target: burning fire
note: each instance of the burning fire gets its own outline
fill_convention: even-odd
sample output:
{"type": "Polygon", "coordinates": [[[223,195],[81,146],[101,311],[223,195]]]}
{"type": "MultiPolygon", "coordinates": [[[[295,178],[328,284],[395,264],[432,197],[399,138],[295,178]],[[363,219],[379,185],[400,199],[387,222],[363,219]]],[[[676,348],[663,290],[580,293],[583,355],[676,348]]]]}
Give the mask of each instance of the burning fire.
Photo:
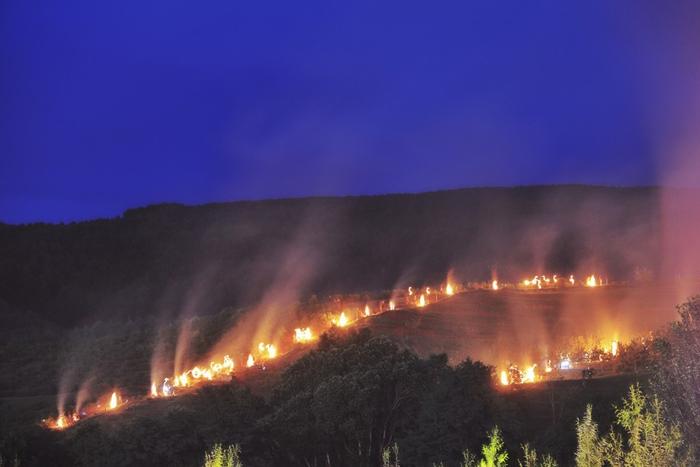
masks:
{"type": "Polygon", "coordinates": [[[542,280],[538,274],[531,279],[527,279],[523,280],[522,284],[526,287],[536,287],[539,289],[543,288],[542,287],[542,280]]]}
{"type": "Polygon", "coordinates": [[[54,419],[52,418],[46,419],[42,421],[43,425],[48,428],[54,430],[62,430],[72,426],[80,420],[80,418],[77,413],[73,413],[69,415],[61,414],[54,419]]]}
{"type": "Polygon", "coordinates": [[[174,386],[177,387],[187,387],[189,383],[189,379],[187,375],[187,372],[186,372],[182,374],[174,377],[174,386]]]}
{"type": "Polygon", "coordinates": [[[345,314],[345,312],[341,312],[341,314],[337,317],[339,318],[334,318],[331,320],[332,324],[338,327],[346,327],[350,323],[349,320],[345,314]]]}
{"type": "Polygon", "coordinates": [[[79,411],[74,411],[70,413],[62,412],[55,418],[50,418],[42,420],[42,425],[53,430],[62,430],[71,427],[84,418],[104,413],[106,411],[113,411],[128,402],[122,399],[117,390],[113,391],[110,395],[101,397],[94,403],[90,404],[86,407],[79,409],[79,411]]]}
{"type": "Polygon", "coordinates": [[[175,374],[172,378],[165,378],[159,387],[157,383],[152,381],[150,392],[150,397],[169,396],[174,395],[174,388],[182,388],[197,384],[203,381],[211,381],[220,377],[232,374],[235,366],[233,361],[229,355],[225,355],[221,361],[210,361],[208,367],[204,366],[196,366],[179,374],[175,374]]]}
{"type": "MultiPolygon", "coordinates": [[[[497,380],[502,386],[534,383],[549,377],[561,377],[560,369],[564,370],[578,368],[587,362],[605,362],[618,355],[618,340],[607,340],[611,346],[600,349],[600,344],[583,359],[577,352],[559,354],[556,359],[539,361],[540,365],[529,363],[519,368],[515,364],[497,372],[497,380]]],[[[402,307],[416,306],[421,308],[455,294],[457,290],[449,275],[443,290],[440,286],[415,288],[411,287],[396,292],[388,302],[381,300],[367,302],[362,305],[355,302],[351,305],[352,315],[343,311],[339,314],[330,318],[330,324],[339,327],[346,327],[354,324],[348,316],[355,318],[359,316],[369,317],[376,313],[397,309],[397,303],[402,307]]],[[[225,355],[221,361],[214,360],[199,365],[168,378],[153,380],[150,386],[150,398],[175,396],[176,388],[185,388],[233,374],[235,366],[229,355],[225,355]]],[[[76,423],[85,417],[114,410],[128,402],[122,399],[117,391],[113,391],[109,398],[101,397],[101,403],[96,403],[86,410],[78,409],[80,414],[60,411],[57,418],[44,420],[44,426],[53,429],[63,429],[76,423]]],[[[603,285],[601,276],[589,275],[584,282],[576,282],[573,275],[560,277],[555,274],[550,276],[538,274],[522,281],[521,285],[528,288],[551,288],[572,285],[595,287],[603,285]]],[[[260,342],[249,354],[244,364],[248,369],[259,363],[276,358],[281,352],[275,344],[260,342]]],[[[294,329],[293,342],[300,344],[309,343],[317,338],[309,326],[294,329]]],[[[491,290],[500,290],[504,286],[492,275],[491,290]]],[[[481,288],[485,286],[483,282],[476,287],[481,288]]],[[[511,286],[506,283],[506,288],[511,286]]]]}
{"type": "Polygon", "coordinates": [[[276,358],[277,354],[277,348],[272,344],[266,344],[261,341],[258,345],[258,351],[263,358],[272,359],[276,358]]]}
{"type": "MultiPolygon", "coordinates": [[[[541,289],[545,287],[555,287],[560,286],[560,277],[556,274],[550,276],[544,275],[536,275],[531,278],[524,279],[521,283],[522,287],[529,288],[534,288],[541,289]]],[[[593,274],[586,277],[583,283],[586,287],[595,287],[603,285],[602,277],[597,277],[593,274]]],[[[576,286],[574,275],[569,275],[567,281],[570,286],[576,286]]]]}
{"type": "Polygon", "coordinates": [[[57,419],[56,422],[56,426],[58,429],[62,429],[66,427],[66,420],[64,415],[60,415],[57,419]]]}
{"type": "Polygon", "coordinates": [[[555,365],[549,358],[545,358],[540,362],[542,366],[536,364],[529,364],[519,367],[515,364],[511,364],[505,369],[501,369],[496,376],[499,384],[504,386],[536,383],[551,378],[560,378],[573,379],[582,373],[578,371],[584,371],[584,379],[586,370],[592,375],[596,368],[619,355],[619,343],[616,336],[614,340],[605,341],[609,343],[601,347],[600,341],[596,339],[590,344],[579,347],[580,340],[576,341],[575,347],[570,347],[573,353],[561,353],[555,365]],[[543,368],[539,373],[538,368],[543,368]]]}
{"type": "Polygon", "coordinates": [[[109,410],[113,410],[117,408],[118,404],[118,398],[117,393],[116,391],[112,393],[109,403],[109,410]]]}
{"type": "Polygon", "coordinates": [[[294,331],[294,342],[299,343],[307,343],[312,341],[314,337],[310,328],[306,327],[307,328],[296,328],[294,331]]]}
{"type": "Polygon", "coordinates": [[[234,364],[233,360],[228,356],[230,355],[225,355],[223,365],[222,364],[223,369],[227,370],[230,372],[232,372],[234,368],[234,364]]]}
{"type": "Polygon", "coordinates": [[[534,364],[525,366],[523,370],[520,370],[518,366],[512,363],[507,370],[501,370],[499,377],[499,381],[501,385],[505,386],[513,384],[529,384],[537,382],[539,380],[536,371],[537,364],[534,364]]]}
{"type": "Polygon", "coordinates": [[[534,383],[536,378],[535,373],[536,364],[526,367],[522,374],[522,383],[534,383]]]}

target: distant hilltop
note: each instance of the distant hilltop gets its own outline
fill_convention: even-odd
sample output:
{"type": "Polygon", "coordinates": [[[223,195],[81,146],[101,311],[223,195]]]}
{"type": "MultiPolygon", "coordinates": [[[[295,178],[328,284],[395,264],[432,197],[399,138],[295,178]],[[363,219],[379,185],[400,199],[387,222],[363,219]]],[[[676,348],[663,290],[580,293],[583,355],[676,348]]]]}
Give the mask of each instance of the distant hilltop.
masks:
{"type": "Polygon", "coordinates": [[[272,288],[279,289],[287,302],[322,294],[383,290],[410,283],[439,283],[451,269],[460,282],[488,280],[493,274],[515,279],[527,273],[597,271],[623,281],[641,272],[652,275],[658,270],[660,250],[659,188],[649,187],[627,188],[571,185],[500,188],[473,188],[414,194],[307,198],[228,202],[191,206],[170,203],[130,209],[118,218],[61,224],[0,225],[0,309],[24,312],[64,326],[97,318],[154,315],[165,309],[180,310],[190,306],[192,313],[209,313],[225,307],[259,303],[272,288]]]}

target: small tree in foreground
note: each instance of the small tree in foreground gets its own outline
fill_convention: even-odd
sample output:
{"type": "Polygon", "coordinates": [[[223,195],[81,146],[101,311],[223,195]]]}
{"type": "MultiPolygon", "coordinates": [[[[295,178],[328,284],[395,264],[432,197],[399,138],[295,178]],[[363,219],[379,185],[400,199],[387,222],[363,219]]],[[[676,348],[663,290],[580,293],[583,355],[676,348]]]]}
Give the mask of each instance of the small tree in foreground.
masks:
{"type": "Polygon", "coordinates": [[[468,450],[464,450],[466,451],[463,451],[463,461],[460,465],[460,467],[477,467],[478,465],[478,460],[476,456],[468,450]]]}
{"type": "Polygon", "coordinates": [[[576,423],[577,443],[577,449],[575,455],[576,467],[603,467],[603,456],[601,443],[598,434],[598,426],[592,418],[592,406],[588,404],[583,419],[577,419],[576,423]]]}
{"type": "Polygon", "coordinates": [[[592,419],[591,406],[587,407],[583,420],[577,420],[577,429],[578,445],[576,453],[576,467],[600,467],[604,465],[632,467],[660,466],[683,467],[692,465],[692,455],[686,447],[680,430],[677,424],[670,424],[665,418],[663,405],[655,395],[650,401],[636,384],[630,387],[628,398],[624,399],[621,407],[616,408],[616,425],[622,430],[622,434],[612,431],[602,439],[598,437],[597,426],[592,419]]]}
{"type": "Polygon", "coordinates": [[[241,453],[239,445],[230,445],[224,448],[218,443],[213,446],[211,450],[205,453],[204,467],[242,467],[242,463],[240,459],[240,453],[241,453]]]}
{"type": "Polygon", "coordinates": [[[382,450],[382,467],[400,467],[399,458],[399,448],[397,443],[394,443],[393,446],[387,447],[382,450]]]}
{"type": "Polygon", "coordinates": [[[522,445],[523,453],[523,459],[518,461],[519,467],[557,467],[557,463],[554,458],[550,454],[546,454],[540,458],[537,453],[535,449],[530,448],[527,443],[522,445]]]}
{"type": "Polygon", "coordinates": [[[685,441],[696,450],[700,450],[700,381],[700,296],[695,296],[677,308],[679,319],[671,325],[663,341],[659,342],[659,351],[662,356],[655,370],[652,382],[655,391],[664,403],[664,407],[671,418],[678,423],[683,433],[685,441]]]}
{"type": "Polygon", "coordinates": [[[463,461],[460,467],[503,467],[507,466],[508,454],[503,448],[504,444],[499,428],[495,427],[489,435],[489,440],[487,444],[482,445],[482,459],[477,461],[476,456],[466,450],[463,453],[463,461]]]}
{"type": "Polygon", "coordinates": [[[638,467],[654,465],[677,466],[684,466],[692,464],[690,458],[684,447],[683,437],[677,424],[669,424],[665,419],[663,403],[655,396],[649,401],[637,384],[630,387],[628,398],[624,400],[621,407],[616,408],[616,415],[617,423],[626,433],[626,448],[619,437],[615,437],[611,434],[604,442],[604,449],[612,461],[617,460],[624,460],[624,465],[638,467]]]}

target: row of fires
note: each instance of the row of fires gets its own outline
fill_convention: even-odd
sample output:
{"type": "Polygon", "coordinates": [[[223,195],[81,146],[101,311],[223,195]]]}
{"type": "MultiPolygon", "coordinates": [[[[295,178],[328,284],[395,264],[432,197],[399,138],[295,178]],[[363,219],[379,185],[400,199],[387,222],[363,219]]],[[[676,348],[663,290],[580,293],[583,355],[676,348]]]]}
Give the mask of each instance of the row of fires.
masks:
{"type": "Polygon", "coordinates": [[[537,364],[529,364],[525,365],[521,368],[515,364],[511,364],[505,369],[500,370],[498,377],[499,383],[503,386],[507,386],[517,384],[527,384],[542,381],[552,375],[564,371],[573,370],[582,364],[586,367],[586,371],[590,371],[590,364],[612,360],[613,358],[617,357],[619,344],[617,340],[611,340],[609,346],[597,347],[588,351],[579,359],[575,359],[567,354],[561,356],[558,362],[553,363],[551,359],[546,359],[541,367],[537,364]]]}
{"type": "MultiPolygon", "coordinates": [[[[468,287],[460,286],[448,279],[444,286],[436,288],[427,287],[421,288],[408,287],[404,290],[396,291],[390,300],[368,304],[359,312],[344,311],[326,318],[327,327],[345,328],[359,320],[388,311],[405,308],[421,308],[453,295],[459,291],[471,288],[485,288],[495,291],[507,288],[522,289],[536,289],[577,286],[594,287],[608,284],[599,276],[591,275],[580,283],[571,275],[564,279],[555,274],[550,276],[544,275],[536,275],[516,284],[500,283],[496,278],[485,285],[481,284],[468,287]]],[[[211,361],[208,365],[199,365],[167,378],[160,382],[152,381],[148,398],[174,397],[180,390],[229,377],[234,373],[236,365],[230,355],[225,355],[223,359],[211,361]]],[[[60,430],[68,427],[89,416],[115,411],[129,402],[115,390],[95,403],[78,409],[70,413],[60,413],[57,417],[44,419],[41,423],[47,428],[60,430]]],[[[502,385],[533,383],[542,379],[539,374],[537,364],[532,364],[520,369],[515,365],[510,365],[508,369],[500,371],[499,380],[502,385]]],[[[261,342],[241,362],[245,368],[264,368],[265,363],[277,358],[280,354],[276,344],[261,342]]],[[[317,334],[308,326],[294,329],[291,341],[295,344],[304,345],[317,340],[317,334]]],[[[568,358],[563,356],[558,365],[562,370],[572,365],[568,358]]],[[[617,342],[613,341],[610,355],[614,357],[617,353],[617,342]]],[[[550,361],[544,365],[544,373],[550,373],[553,369],[550,361]]]]}

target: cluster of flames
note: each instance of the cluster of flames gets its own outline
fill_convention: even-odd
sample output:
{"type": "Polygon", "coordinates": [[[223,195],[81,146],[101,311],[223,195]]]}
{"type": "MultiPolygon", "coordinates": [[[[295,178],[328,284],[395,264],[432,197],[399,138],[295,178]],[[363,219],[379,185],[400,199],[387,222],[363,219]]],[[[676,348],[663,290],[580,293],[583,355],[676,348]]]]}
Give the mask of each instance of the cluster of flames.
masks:
{"type": "Polygon", "coordinates": [[[589,275],[581,282],[577,281],[573,274],[563,278],[556,274],[550,275],[543,274],[524,279],[519,285],[522,288],[534,288],[539,289],[555,287],[571,286],[582,285],[586,287],[599,287],[608,283],[604,282],[601,276],[597,276],[594,274],[589,275]]]}
{"type": "MultiPolygon", "coordinates": [[[[416,288],[410,286],[401,294],[396,294],[387,302],[383,302],[378,306],[367,303],[360,313],[353,313],[345,310],[328,318],[328,325],[340,328],[348,327],[360,319],[367,318],[385,311],[397,310],[397,302],[401,300],[403,308],[421,308],[454,295],[458,290],[458,285],[448,278],[443,286],[416,288]]],[[[204,382],[212,381],[231,376],[237,366],[229,355],[225,355],[221,361],[211,361],[207,364],[194,367],[164,380],[160,383],[152,382],[150,397],[167,397],[175,394],[175,389],[192,387],[204,382]]],[[[280,355],[276,344],[260,342],[255,349],[242,360],[240,366],[247,368],[261,366],[280,355]]],[[[531,279],[527,279],[522,282],[523,287],[541,287],[559,284],[560,278],[555,274],[550,277],[546,275],[536,275],[531,279]]],[[[293,329],[292,342],[296,344],[307,344],[316,340],[316,334],[309,326],[293,329]]],[[[583,284],[591,288],[602,284],[602,280],[594,275],[589,275],[583,284]]],[[[489,288],[494,291],[500,290],[502,286],[497,279],[492,279],[489,288]]],[[[577,285],[573,275],[566,280],[571,285],[577,285]]],[[[535,380],[529,377],[530,369],[521,380],[535,380]]]]}
{"type": "MultiPolygon", "coordinates": [[[[439,287],[408,288],[393,294],[391,299],[378,305],[366,304],[360,312],[352,313],[347,309],[329,317],[327,321],[331,327],[345,328],[364,318],[400,308],[421,308],[457,294],[459,286],[448,278],[445,284],[439,287]]],[[[158,382],[152,380],[149,393],[150,398],[172,397],[177,391],[197,386],[201,384],[231,377],[238,367],[230,355],[224,355],[222,359],[195,366],[158,382]]],[[[97,404],[82,412],[63,413],[56,417],[44,420],[44,425],[53,429],[63,429],[71,426],[87,416],[113,411],[127,403],[114,391],[106,404],[97,404]]],[[[277,346],[272,343],[260,342],[246,357],[242,357],[239,367],[251,368],[258,367],[264,368],[266,363],[277,358],[280,354],[277,346]]],[[[537,364],[523,366],[523,371],[515,365],[510,365],[508,369],[500,371],[500,382],[505,385],[535,382],[540,379],[537,370],[537,364]]],[[[516,286],[539,289],[558,285],[564,281],[555,274],[550,277],[546,275],[536,275],[530,279],[526,279],[516,286]]],[[[291,339],[294,344],[303,345],[315,341],[318,335],[308,326],[294,329],[291,339]]],[[[602,279],[590,274],[582,284],[588,287],[595,287],[603,284],[602,279]]],[[[485,287],[496,292],[504,287],[514,287],[509,284],[501,284],[496,278],[485,287]]],[[[578,284],[572,275],[564,280],[571,286],[578,284]]],[[[617,342],[613,342],[612,356],[617,353],[617,342]]],[[[543,371],[552,372],[551,365],[546,364],[543,371]]],[[[564,366],[566,360],[562,359],[560,366],[564,366]]]]}
{"type": "Polygon", "coordinates": [[[554,375],[561,375],[564,371],[572,370],[590,368],[591,363],[600,362],[612,359],[618,356],[619,343],[617,339],[609,340],[609,345],[604,345],[603,347],[589,350],[581,361],[575,360],[568,354],[562,354],[555,365],[550,359],[545,359],[540,367],[537,363],[529,363],[519,366],[512,363],[506,367],[497,372],[498,380],[501,385],[505,386],[534,383],[542,381],[554,375]]]}
{"type": "MultiPolygon", "coordinates": [[[[234,361],[229,355],[225,355],[221,361],[213,360],[207,365],[196,366],[173,376],[172,378],[167,377],[159,384],[155,382],[151,382],[150,398],[174,396],[177,388],[190,388],[205,382],[209,382],[229,377],[233,374],[236,367],[234,361]]],[[[246,357],[244,365],[247,369],[277,358],[279,353],[277,346],[271,343],[260,342],[257,347],[246,357]]],[[[294,342],[302,344],[310,342],[314,340],[313,332],[308,328],[298,328],[294,330],[294,342]]]]}
{"type": "Polygon", "coordinates": [[[98,414],[114,412],[129,402],[120,396],[119,392],[115,390],[99,399],[96,403],[75,411],[59,413],[57,417],[53,418],[49,418],[42,420],[42,425],[50,429],[59,430],[72,426],[81,420],[98,414]]]}

